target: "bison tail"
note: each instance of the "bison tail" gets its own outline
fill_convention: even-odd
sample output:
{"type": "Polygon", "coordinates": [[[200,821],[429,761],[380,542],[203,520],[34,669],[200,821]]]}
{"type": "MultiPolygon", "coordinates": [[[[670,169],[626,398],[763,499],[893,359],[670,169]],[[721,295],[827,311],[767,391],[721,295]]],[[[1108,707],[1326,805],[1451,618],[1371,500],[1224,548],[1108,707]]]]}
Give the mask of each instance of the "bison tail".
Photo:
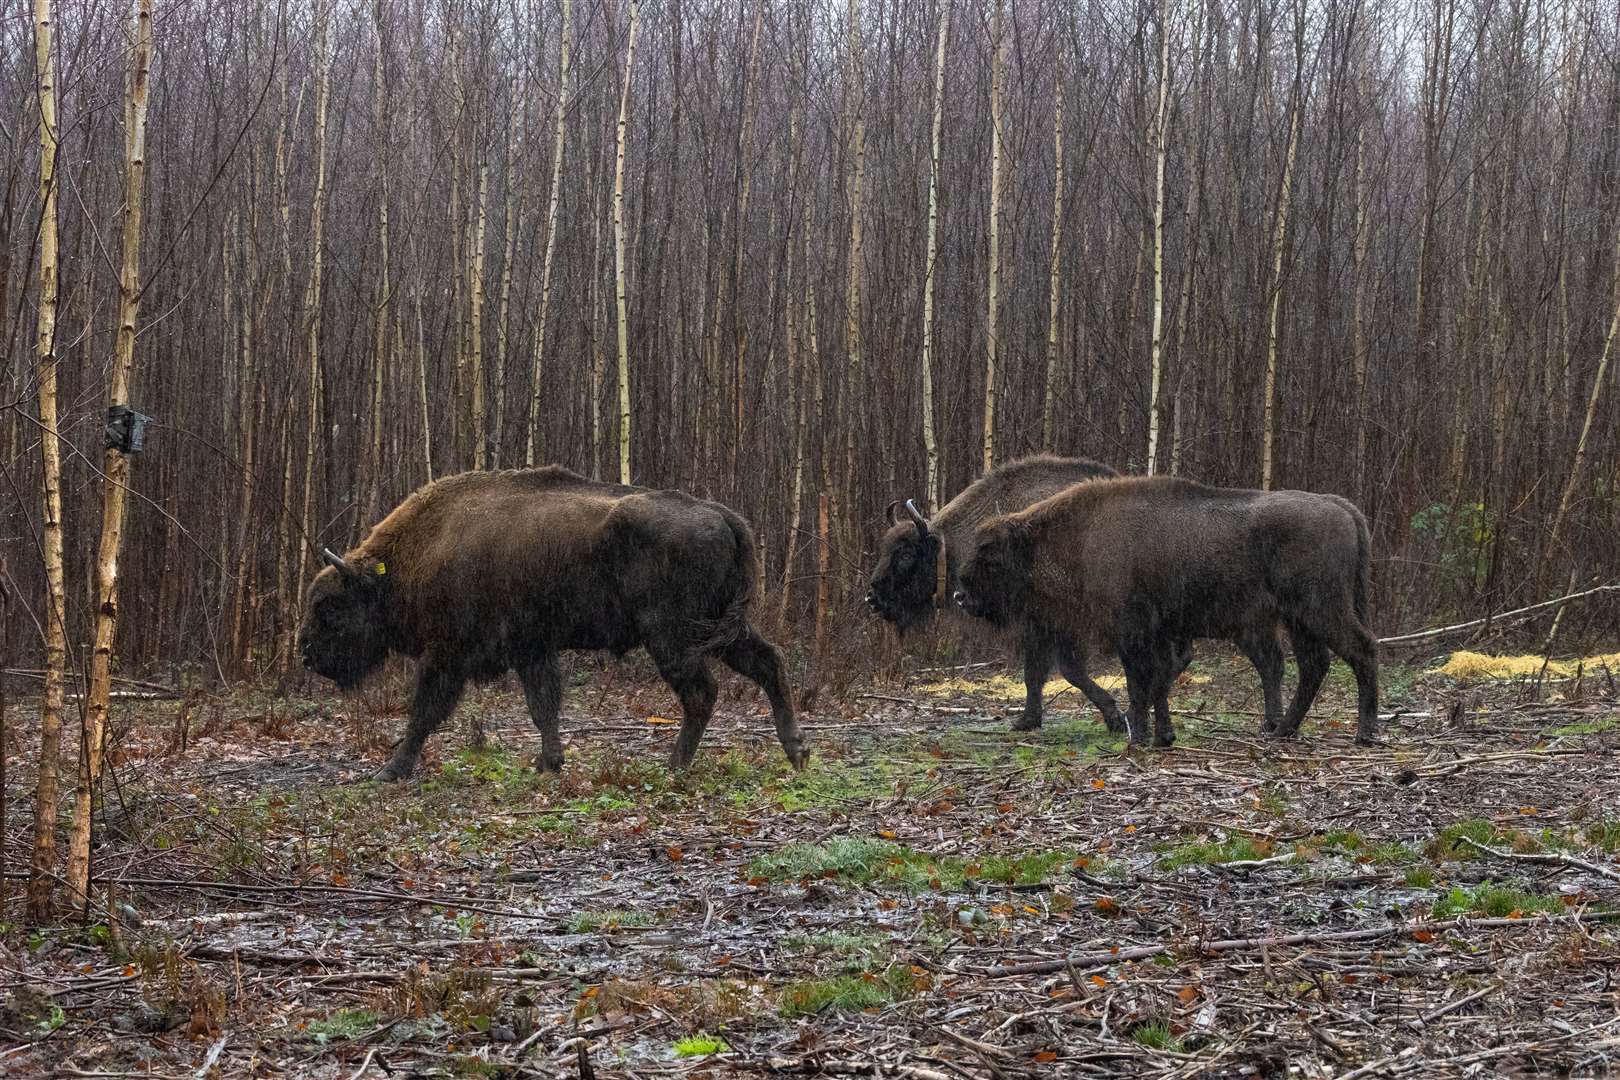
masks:
{"type": "Polygon", "coordinates": [[[1367,631],[1371,633],[1368,605],[1371,588],[1371,544],[1369,527],[1364,515],[1352,505],[1352,515],[1357,531],[1357,563],[1353,588],[1353,607],[1357,619],[1367,631]]]}
{"type": "Polygon", "coordinates": [[[745,636],[748,631],[748,610],[755,598],[759,587],[756,545],[748,525],[734,513],[725,510],[723,516],[732,533],[735,544],[733,560],[725,572],[719,596],[720,611],[707,625],[699,651],[710,654],[724,649],[745,636]]]}

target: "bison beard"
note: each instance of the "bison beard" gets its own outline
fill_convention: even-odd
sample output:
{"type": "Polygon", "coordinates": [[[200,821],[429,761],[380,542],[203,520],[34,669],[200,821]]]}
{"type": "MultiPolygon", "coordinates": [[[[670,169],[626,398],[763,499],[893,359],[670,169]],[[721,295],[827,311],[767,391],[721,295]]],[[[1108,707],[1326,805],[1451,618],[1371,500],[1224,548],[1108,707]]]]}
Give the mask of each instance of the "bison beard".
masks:
{"type": "MultiPolygon", "coordinates": [[[[957,584],[958,564],[971,549],[974,529],[984,520],[998,513],[1024,508],[1080,482],[1118,476],[1109,466],[1083,459],[1038,455],[1006,463],[967,487],[929,519],[925,519],[911,500],[904,503],[904,518],[900,517],[901,502],[891,504],[887,515],[890,527],[881,540],[878,563],[870,579],[866,601],[876,614],[904,633],[928,620],[937,604],[947,607],[957,584]]],[[[1039,729],[1043,721],[1043,688],[1054,666],[1098,708],[1109,731],[1123,731],[1125,724],[1113,697],[1088,676],[1081,651],[1037,623],[1015,627],[1023,660],[1026,697],[1022,715],[1011,725],[1016,732],[1039,729]]]]}
{"type": "Polygon", "coordinates": [[[1167,746],[1175,739],[1166,702],[1179,644],[1199,636],[1233,640],[1257,667],[1265,693],[1265,732],[1286,738],[1296,734],[1336,652],[1351,666],[1358,684],[1358,743],[1371,743],[1376,736],[1377,645],[1366,625],[1371,546],[1365,520],[1352,504],[1336,496],[1289,491],[1268,493],[1210,488],[1171,478],[1131,478],[1080,484],[1029,509],[984,522],[963,568],[956,600],[968,613],[996,622],[1038,623],[1081,642],[1091,630],[1118,652],[1128,680],[1132,742],[1147,742],[1146,709],[1153,705],[1155,745],[1167,746]],[[1299,686],[1285,716],[1281,707],[1282,652],[1276,635],[1279,622],[1289,631],[1299,664],[1299,686]]]}
{"type": "Polygon", "coordinates": [[[441,480],[418,490],[381,522],[359,546],[341,558],[331,553],[308,591],[298,644],[306,667],[349,687],[380,666],[391,651],[418,659],[408,731],[379,778],[396,781],[413,773],[425,740],[454,711],[468,679],[484,681],[515,669],[542,740],[541,769],[561,769],[563,752],[558,723],[562,691],[559,652],[566,649],[607,649],[619,655],[643,646],[682,703],[684,718],[671,758],[677,769],[689,765],[714,708],[718,688],[706,662],[713,656],[762,687],[770,701],[779,740],[790,762],[801,768],[808,758],[777,649],[754,630],[746,617],[755,591],[756,557],[753,536],[740,517],[721,506],[680,493],[598,483],[555,468],[467,473],[441,480]]]}

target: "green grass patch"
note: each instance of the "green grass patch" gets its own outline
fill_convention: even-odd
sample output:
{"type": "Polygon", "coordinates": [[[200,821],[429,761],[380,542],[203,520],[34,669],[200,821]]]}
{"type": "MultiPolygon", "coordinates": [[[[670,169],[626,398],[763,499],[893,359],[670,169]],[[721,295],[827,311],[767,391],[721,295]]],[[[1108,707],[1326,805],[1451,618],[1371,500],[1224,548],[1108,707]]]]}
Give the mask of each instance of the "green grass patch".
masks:
{"type": "Polygon", "coordinates": [[[883,971],[796,982],[783,989],[778,1000],[779,1015],[789,1019],[814,1015],[828,1010],[859,1011],[881,1007],[903,999],[922,988],[909,968],[894,964],[883,971]]]}
{"type": "Polygon", "coordinates": [[[673,1051],[679,1057],[701,1057],[724,1052],[730,1049],[724,1039],[704,1033],[699,1033],[681,1038],[673,1044],[673,1051]]]}
{"type": "Polygon", "coordinates": [[[585,911],[577,913],[569,920],[568,928],[571,933],[582,934],[615,930],[625,928],[643,928],[655,925],[655,919],[650,914],[641,911],[616,909],[601,911],[585,911]]]}
{"type": "Polygon", "coordinates": [[[989,856],[973,861],[949,857],[935,857],[891,841],[869,838],[851,837],[831,840],[822,844],[793,844],[754,860],[749,866],[749,875],[779,881],[799,881],[826,877],[860,885],[872,884],[891,885],[913,891],[936,890],[957,891],[972,883],[1034,885],[1047,881],[1056,871],[1072,864],[1077,855],[1068,851],[1037,852],[1013,856],[989,856]]]}
{"type": "Polygon", "coordinates": [[[1189,841],[1171,848],[1160,857],[1159,866],[1167,871],[1195,865],[1213,865],[1267,858],[1274,854],[1273,845],[1268,841],[1255,839],[1245,835],[1234,834],[1221,841],[1189,841]]]}
{"type": "Polygon", "coordinates": [[[1454,887],[1435,903],[1432,913],[1434,918],[1442,919],[1471,914],[1477,914],[1497,918],[1540,912],[1556,913],[1565,909],[1561,897],[1530,892],[1522,889],[1500,886],[1488,881],[1469,889],[1454,887]]]}
{"type": "Polygon", "coordinates": [[[1550,736],[1570,736],[1603,734],[1620,729],[1620,715],[1609,715],[1592,720],[1576,722],[1552,727],[1545,732],[1550,736]]]}
{"type": "Polygon", "coordinates": [[[1610,854],[1620,853],[1620,821],[1609,821],[1605,820],[1588,825],[1584,831],[1585,840],[1610,854]]]}
{"type": "Polygon", "coordinates": [[[335,1012],[322,1019],[310,1022],[305,1033],[319,1044],[358,1038],[374,1030],[381,1025],[382,1020],[375,1012],[362,1009],[346,1010],[335,1012]]]}
{"type": "Polygon", "coordinates": [[[1430,841],[1425,850],[1431,858],[1458,860],[1477,858],[1479,854],[1477,850],[1463,841],[1467,839],[1479,844],[1492,845],[1498,838],[1497,829],[1492,822],[1482,819],[1466,819],[1446,826],[1430,841]]]}
{"type": "Polygon", "coordinates": [[[1387,841],[1374,846],[1366,852],[1369,863],[1381,866],[1398,866],[1417,862],[1420,853],[1409,845],[1396,841],[1387,841]]]}
{"type": "Polygon", "coordinates": [[[1434,869],[1428,865],[1411,867],[1407,870],[1403,880],[1408,887],[1419,889],[1426,889],[1432,886],[1435,879],[1434,869]]]}
{"type": "Polygon", "coordinates": [[[1181,1040],[1175,1036],[1169,1024],[1162,1021],[1138,1024],[1131,1032],[1131,1037],[1139,1044],[1152,1049],[1175,1053],[1184,1052],[1184,1046],[1181,1040]]]}

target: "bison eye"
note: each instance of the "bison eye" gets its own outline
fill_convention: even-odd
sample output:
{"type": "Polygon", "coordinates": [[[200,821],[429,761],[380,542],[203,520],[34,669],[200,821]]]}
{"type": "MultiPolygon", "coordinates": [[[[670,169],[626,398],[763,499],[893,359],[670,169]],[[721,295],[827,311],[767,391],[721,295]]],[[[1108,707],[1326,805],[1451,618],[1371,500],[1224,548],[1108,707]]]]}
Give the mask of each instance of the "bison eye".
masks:
{"type": "Polygon", "coordinates": [[[913,553],[908,549],[901,549],[897,554],[895,560],[897,566],[903,568],[909,566],[914,560],[913,553]]]}

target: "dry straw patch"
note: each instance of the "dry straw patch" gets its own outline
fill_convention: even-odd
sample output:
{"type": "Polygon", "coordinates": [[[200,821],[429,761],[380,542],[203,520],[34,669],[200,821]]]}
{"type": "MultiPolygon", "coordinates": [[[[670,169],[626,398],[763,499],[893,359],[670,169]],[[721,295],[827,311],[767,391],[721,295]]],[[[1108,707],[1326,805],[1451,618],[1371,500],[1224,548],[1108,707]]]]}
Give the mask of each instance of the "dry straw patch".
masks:
{"type": "Polygon", "coordinates": [[[1446,663],[1430,673],[1445,675],[1461,681],[1501,680],[1545,674],[1557,678],[1573,677],[1579,670],[1590,673],[1605,670],[1620,670],[1620,652],[1567,660],[1551,660],[1539,655],[1496,656],[1468,651],[1458,651],[1453,653],[1446,663]]]}

